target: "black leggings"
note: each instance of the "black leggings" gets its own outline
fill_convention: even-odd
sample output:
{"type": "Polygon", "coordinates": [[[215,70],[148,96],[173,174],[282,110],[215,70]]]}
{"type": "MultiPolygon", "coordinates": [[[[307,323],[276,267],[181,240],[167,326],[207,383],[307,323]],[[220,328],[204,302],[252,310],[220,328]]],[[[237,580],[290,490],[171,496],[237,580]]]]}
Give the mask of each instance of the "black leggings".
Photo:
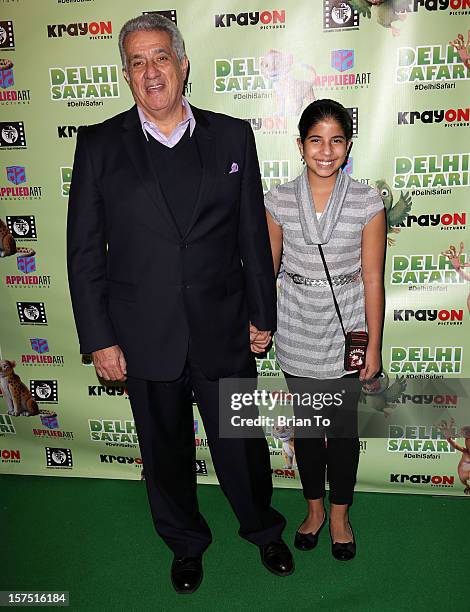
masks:
{"type": "MultiPolygon", "coordinates": [[[[316,437],[307,437],[301,436],[295,437],[295,455],[305,499],[319,499],[325,497],[325,476],[327,475],[329,486],[329,499],[332,504],[352,504],[358,466],[360,445],[358,435],[348,435],[348,437],[339,437],[335,435],[329,435],[326,431],[326,436],[316,437]]],[[[288,388],[291,393],[305,391],[306,380],[312,391],[326,383],[335,383],[339,381],[323,381],[298,377],[284,372],[288,388]]],[[[354,378],[357,383],[357,389],[349,390],[343,401],[347,405],[349,414],[357,415],[357,404],[360,393],[360,385],[356,375],[348,375],[345,379],[354,378]]]]}

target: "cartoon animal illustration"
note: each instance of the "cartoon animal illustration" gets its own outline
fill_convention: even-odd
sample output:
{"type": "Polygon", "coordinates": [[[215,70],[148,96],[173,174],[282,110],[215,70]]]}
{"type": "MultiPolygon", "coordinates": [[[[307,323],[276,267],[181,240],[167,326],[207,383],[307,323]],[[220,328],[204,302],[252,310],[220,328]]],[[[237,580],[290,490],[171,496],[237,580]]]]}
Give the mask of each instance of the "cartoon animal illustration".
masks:
{"type": "MultiPolygon", "coordinates": [[[[459,253],[458,254],[455,245],[450,245],[449,249],[441,253],[444,256],[448,258],[452,265],[455,270],[459,273],[460,277],[466,279],[464,280],[470,281],[470,274],[462,269],[470,266],[470,262],[461,263],[461,256],[464,251],[464,243],[461,241],[459,253]]],[[[467,307],[470,314],[470,292],[467,298],[467,307]]]]}
{"type": "Polygon", "coordinates": [[[4,221],[0,218],[0,257],[10,256],[19,253],[23,254],[27,256],[31,256],[35,254],[35,252],[33,249],[21,247],[17,247],[15,240],[9,229],[4,221]]]}
{"type": "Polygon", "coordinates": [[[400,30],[392,25],[395,21],[403,21],[407,18],[407,13],[410,9],[411,0],[350,0],[351,6],[359,12],[363,17],[371,18],[372,14],[372,8],[375,7],[374,11],[378,24],[387,29],[391,29],[392,35],[396,37],[400,35],[400,30]]]}
{"type": "Polygon", "coordinates": [[[284,463],[284,468],[297,468],[295,459],[294,436],[294,431],[293,427],[275,425],[272,429],[272,434],[274,438],[279,439],[282,443],[282,451],[285,464],[284,463]]]}
{"type": "Polygon", "coordinates": [[[388,418],[396,406],[395,404],[407,387],[407,382],[404,377],[397,376],[392,385],[387,373],[383,371],[380,376],[367,383],[362,385],[362,390],[359,401],[376,411],[383,413],[385,418],[388,418]]]}
{"type": "MultiPolygon", "coordinates": [[[[397,226],[403,222],[408,216],[411,210],[412,204],[411,196],[406,192],[401,191],[399,199],[393,207],[394,199],[392,189],[384,179],[379,179],[375,184],[382,198],[385,207],[387,222],[387,234],[394,233],[398,233],[402,230],[397,226]]],[[[391,237],[387,235],[387,241],[390,247],[395,244],[395,240],[391,237]]]]}
{"type": "Polygon", "coordinates": [[[461,59],[467,69],[470,69],[470,55],[468,51],[470,46],[470,28],[467,33],[467,41],[468,42],[464,43],[464,37],[460,32],[455,40],[448,43],[455,48],[458,52],[461,59]]]}
{"type": "Polygon", "coordinates": [[[33,416],[39,414],[39,408],[30,391],[15,372],[16,362],[7,360],[0,360],[0,386],[8,408],[8,414],[15,416],[33,416]]]}
{"type": "Polygon", "coordinates": [[[456,450],[462,453],[457,469],[458,476],[461,482],[464,486],[464,495],[470,495],[470,425],[464,426],[455,436],[455,420],[452,418],[448,423],[443,420],[438,427],[442,432],[449,444],[456,450]],[[464,447],[456,443],[453,438],[462,436],[465,441],[464,447]]]}
{"type": "Polygon", "coordinates": [[[313,88],[316,74],[315,68],[303,64],[302,67],[312,74],[311,80],[301,80],[294,77],[291,73],[293,66],[293,55],[276,49],[271,49],[265,56],[261,58],[260,65],[261,74],[266,78],[271,80],[276,102],[276,113],[282,115],[291,115],[298,116],[303,106],[315,100],[313,88]]]}

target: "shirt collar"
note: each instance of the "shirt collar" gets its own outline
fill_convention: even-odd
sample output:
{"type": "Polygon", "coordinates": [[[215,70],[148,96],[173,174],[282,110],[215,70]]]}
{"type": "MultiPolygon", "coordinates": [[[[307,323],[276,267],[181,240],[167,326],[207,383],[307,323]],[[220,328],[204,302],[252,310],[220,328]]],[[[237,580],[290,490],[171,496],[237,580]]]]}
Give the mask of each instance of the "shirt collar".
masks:
{"type": "MultiPolygon", "coordinates": [[[[175,127],[175,131],[182,126],[189,124],[189,133],[191,138],[196,125],[196,121],[190,105],[186,98],[182,95],[182,105],[184,108],[185,114],[185,118],[175,127]]],[[[147,130],[152,131],[162,134],[157,125],[147,119],[142,109],[138,105],[137,107],[138,113],[142,129],[148,142],[148,135],[147,130]]]]}

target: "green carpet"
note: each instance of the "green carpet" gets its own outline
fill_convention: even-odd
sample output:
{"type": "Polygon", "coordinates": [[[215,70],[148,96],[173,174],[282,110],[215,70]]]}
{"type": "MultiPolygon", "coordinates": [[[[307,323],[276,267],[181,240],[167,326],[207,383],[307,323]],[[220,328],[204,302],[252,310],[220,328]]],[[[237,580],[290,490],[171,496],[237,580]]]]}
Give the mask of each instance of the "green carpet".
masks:
{"type": "MultiPolygon", "coordinates": [[[[205,579],[194,595],[182,596],[174,592],[168,579],[172,554],[154,532],[143,482],[88,479],[17,476],[1,475],[0,479],[1,525],[3,561],[0,571],[0,590],[69,590],[71,610],[114,611],[227,610],[232,611],[283,610],[389,612],[453,609],[469,610],[468,583],[469,517],[470,499],[404,495],[358,493],[350,515],[358,544],[358,555],[353,562],[341,563],[332,558],[327,530],[322,532],[317,550],[304,553],[294,550],[296,570],[292,576],[283,578],[272,575],[261,565],[257,548],[238,537],[236,521],[218,486],[205,485],[198,487],[201,509],[212,529],[214,541],[204,557],[205,579]]],[[[276,489],[273,504],[289,519],[285,537],[289,545],[304,513],[304,502],[300,491],[276,489]]]]}

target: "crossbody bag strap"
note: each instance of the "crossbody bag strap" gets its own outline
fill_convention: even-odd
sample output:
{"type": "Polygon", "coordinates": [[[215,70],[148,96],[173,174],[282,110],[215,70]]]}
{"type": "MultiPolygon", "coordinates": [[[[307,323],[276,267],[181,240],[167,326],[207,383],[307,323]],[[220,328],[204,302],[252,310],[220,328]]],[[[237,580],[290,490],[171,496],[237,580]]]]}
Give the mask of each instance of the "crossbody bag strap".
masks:
{"type": "Polygon", "coordinates": [[[346,339],[346,334],[343,323],[342,318],[336,298],[333,287],[329,271],[324,255],[322,248],[320,244],[318,244],[318,247],[327,278],[332,294],[335,307],[341,326],[343,333],[346,339]]]}

